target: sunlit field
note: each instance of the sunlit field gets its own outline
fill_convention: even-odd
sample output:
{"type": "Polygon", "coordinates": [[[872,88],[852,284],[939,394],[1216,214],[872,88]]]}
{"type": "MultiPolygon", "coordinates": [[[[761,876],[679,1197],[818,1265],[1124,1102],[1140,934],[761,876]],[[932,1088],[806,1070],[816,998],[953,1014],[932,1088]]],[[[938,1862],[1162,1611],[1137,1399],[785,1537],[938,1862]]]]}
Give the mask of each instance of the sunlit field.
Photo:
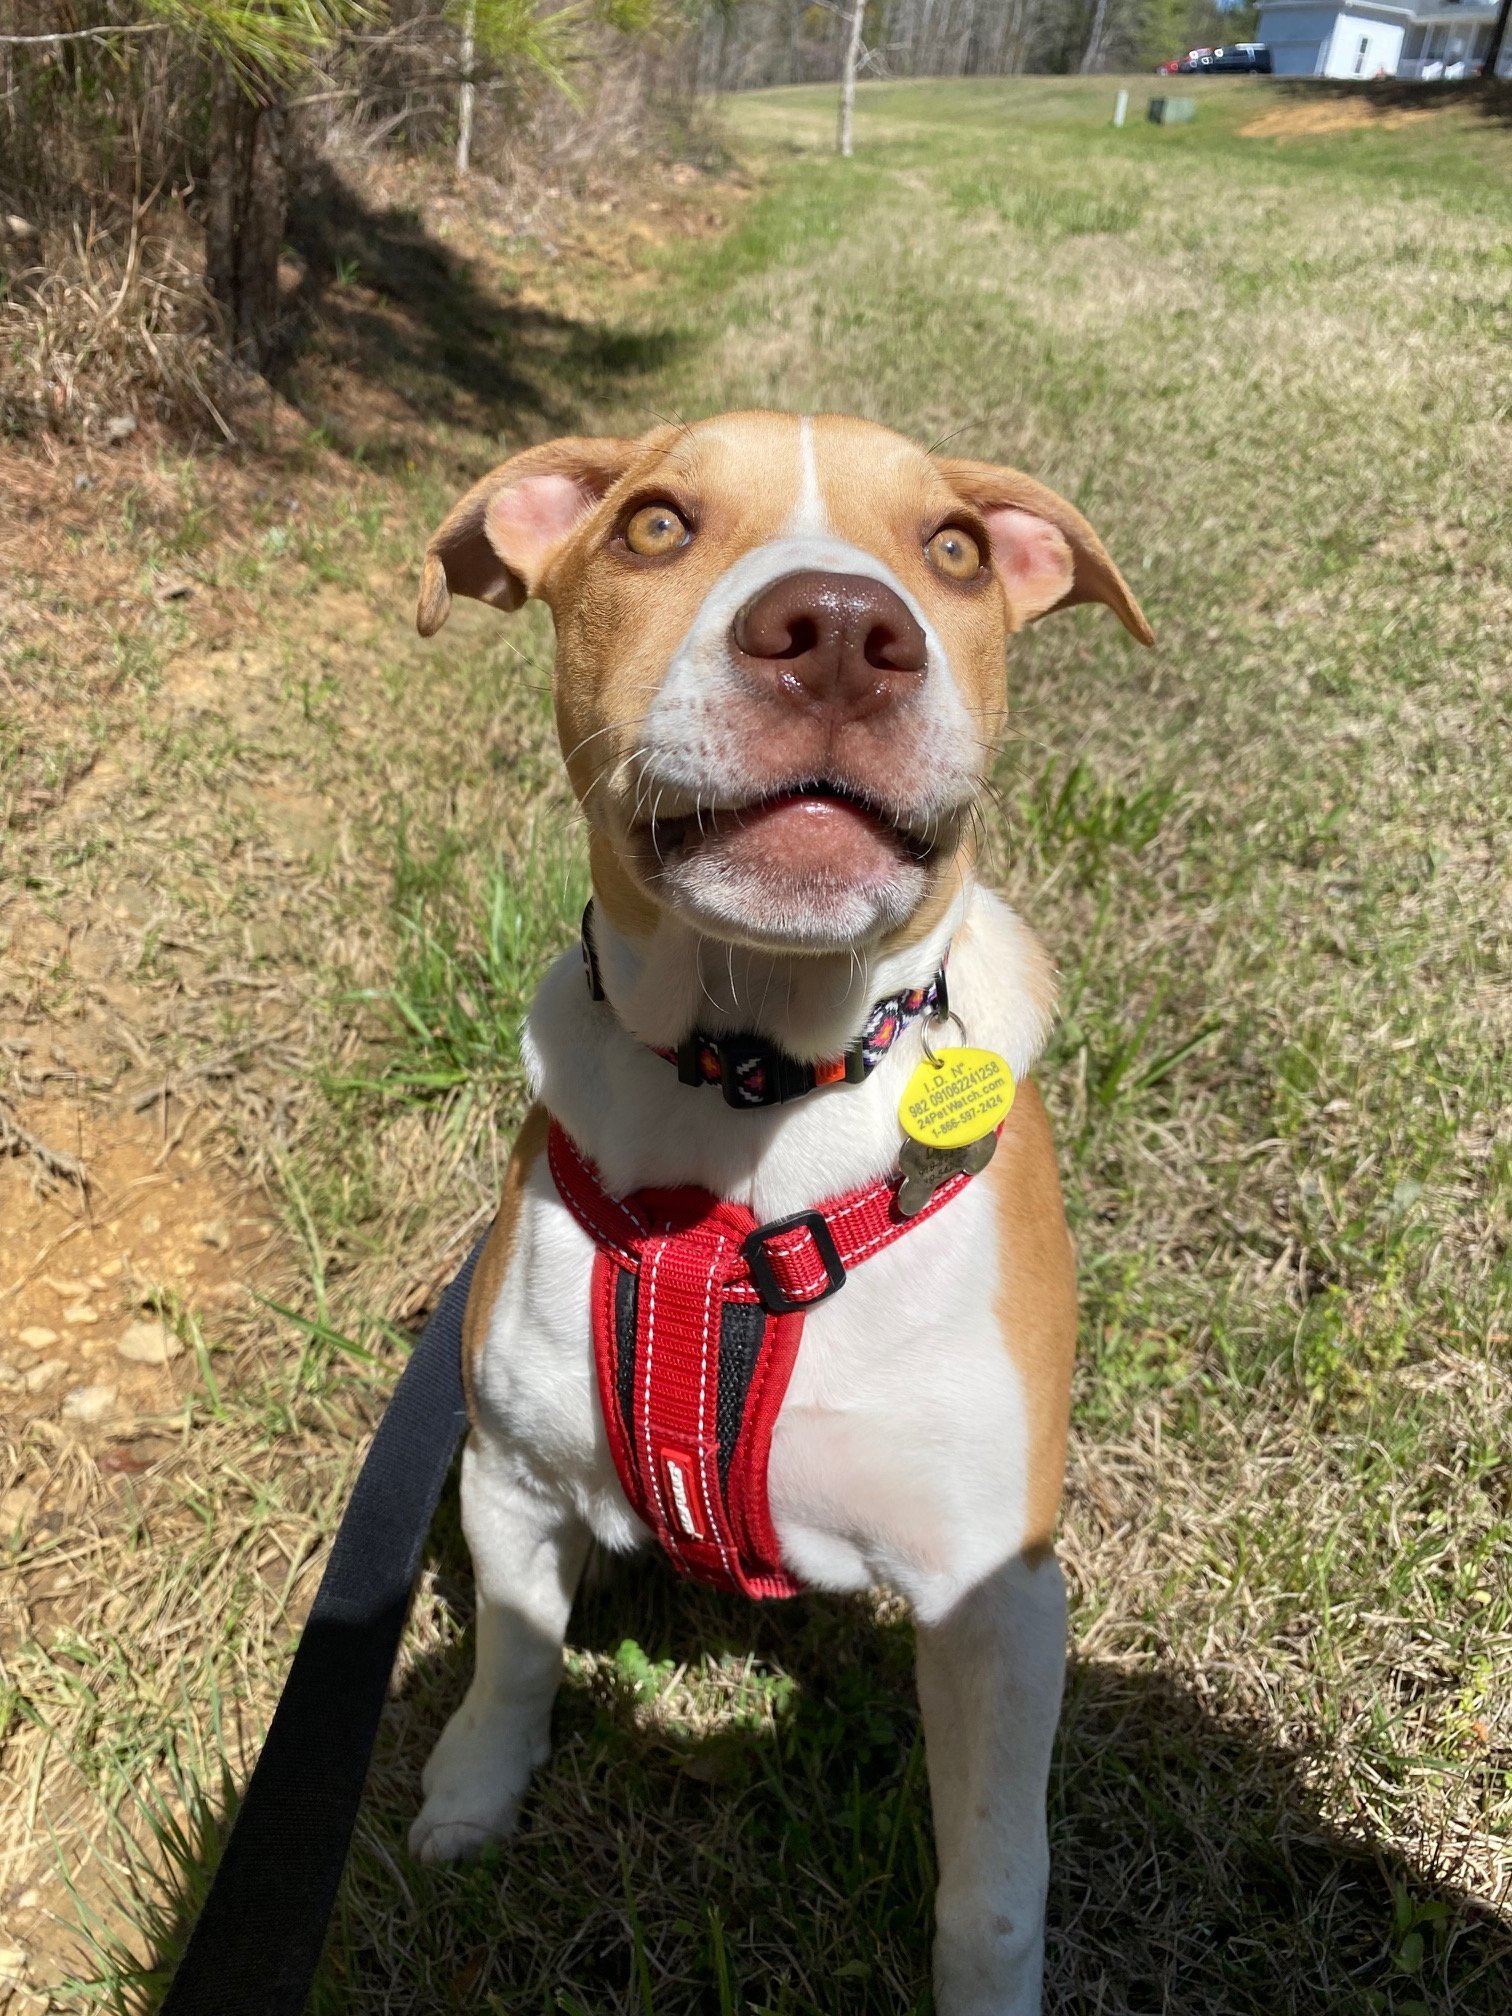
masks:
{"type": "MultiPolygon", "coordinates": [[[[1371,102],[1201,81],[1197,121],[1181,128],[1112,123],[1110,80],[867,85],[851,163],[833,159],[831,94],[779,91],[729,103],[720,154],[645,199],[638,236],[585,226],[554,253],[459,227],[422,288],[376,210],[354,224],[350,305],[285,388],[307,424],[235,478],[167,453],[117,480],[77,534],[49,519],[47,562],[15,544],[9,594],[46,616],[20,631],[0,774],[19,815],[0,852],[0,1055],[55,1136],[100,1161],[86,1225],[67,1183],[36,1199],[23,1158],[0,1162],[4,1323],[55,1329],[75,1288],[108,1325],[130,1282],[176,1343],[167,1365],[70,1375],[115,1396],[91,1421],[17,1349],[5,1409],[1,1900],[17,1911],[18,2010],[150,2006],[268,1717],[350,1481],[416,1322],[488,1219],[522,1094],[516,1030],[537,974],[576,930],[585,870],[549,723],[549,625],[466,606],[430,646],[409,627],[422,538],[466,481],[525,440],[752,405],[852,411],[1046,479],[1094,520],[1159,633],[1143,653],[1104,611],[1078,609],[1016,642],[985,865],[1053,951],[1062,1018],[1042,1068],[1082,1270],[1082,1334],[1063,1554],[1072,1593],[1073,1665],[1054,1777],[1047,2008],[1067,2016],[1503,2016],[1512,2002],[1512,1307],[1509,1088],[1512,768],[1512,128],[1464,108],[1407,120],[1371,102]]],[[[469,1870],[420,1869],[403,1847],[424,1757],[470,1671],[470,1573],[451,1495],[436,1530],[314,2007],[582,2016],[926,2011],[933,1858],[905,1614],[807,1598],[759,1611],[676,1586],[658,1562],[607,1566],[580,1598],[550,1764],[511,1846],[469,1870]]]]}

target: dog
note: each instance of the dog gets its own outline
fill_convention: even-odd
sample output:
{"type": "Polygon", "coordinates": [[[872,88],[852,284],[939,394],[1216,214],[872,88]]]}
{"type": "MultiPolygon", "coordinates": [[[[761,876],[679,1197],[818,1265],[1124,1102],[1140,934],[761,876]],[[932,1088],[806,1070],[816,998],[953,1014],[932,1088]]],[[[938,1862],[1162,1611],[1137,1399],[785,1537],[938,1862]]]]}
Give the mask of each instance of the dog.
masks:
{"type": "Polygon", "coordinates": [[[1030,1073],[1053,1019],[1054,970],[1029,928],[975,880],[973,822],[1003,733],[1006,641],[1025,624],[1079,602],[1103,602],[1142,643],[1154,636],[1119,570],[1078,510],[1026,475],[933,453],[870,421],[753,411],[621,438],[560,439],[516,454],[468,491],[429,541],[417,625],[432,636],[459,593],[510,611],[538,596],[556,623],[554,709],[568,774],[586,823],[593,895],[582,945],[550,967],[529,1014],[522,1045],[533,1097],[469,1293],[463,1348],[471,1420],[460,1493],[477,1586],[476,1672],[428,1762],[410,1847],[426,1863],[467,1856],[512,1831],[532,1771],[545,1760],[569,1608],[591,1541],[618,1552],[658,1539],[680,1569],[756,1595],[887,1588],[911,1605],[938,1861],[934,1977],[941,2016],[1026,2016],[1040,2008],[1048,1863],[1045,1793],[1065,1666],[1066,1594],[1054,1551],[1076,1323],[1074,1264],[1048,1122],[1030,1073]],[[965,1119],[970,1143],[904,1137],[920,1073],[926,1102],[948,1056],[959,1093],[934,1137],[965,1119]]]}

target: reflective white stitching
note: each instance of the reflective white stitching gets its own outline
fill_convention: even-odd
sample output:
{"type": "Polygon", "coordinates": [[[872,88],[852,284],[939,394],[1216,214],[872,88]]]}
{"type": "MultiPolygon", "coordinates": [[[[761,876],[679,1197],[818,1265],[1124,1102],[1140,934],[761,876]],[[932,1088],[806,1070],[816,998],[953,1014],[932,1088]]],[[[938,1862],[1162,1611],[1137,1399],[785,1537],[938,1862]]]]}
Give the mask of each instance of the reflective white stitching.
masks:
{"type": "Polygon", "coordinates": [[[720,1241],[713,1251],[707,1277],[701,1348],[699,1409],[699,1461],[702,1478],[706,1513],[727,1572],[738,1585],[743,1581],[732,1564],[723,1536],[719,1502],[709,1474],[709,1459],[706,1441],[706,1402],[710,1331],[710,1311],[716,1275],[721,1271],[725,1247],[720,1241]]]}
{"type": "MultiPolygon", "coordinates": [[[[556,1185],[559,1197],[579,1223],[597,1242],[605,1246],[635,1272],[639,1272],[639,1256],[618,1243],[589,1216],[564,1184],[559,1181],[556,1185]]],[[[591,1166],[586,1162],[569,1135],[560,1132],[553,1135],[547,1158],[555,1179],[556,1172],[552,1151],[558,1138],[563,1141],[593,1186],[608,1204],[615,1204],[602,1189],[591,1166]]],[[[614,1206],[634,1225],[635,1219],[622,1204],[614,1206]]]]}
{"type": "Polygon", "coordinates": [[[673,1550],[681,1560],[682,1551],[673,1523],[668,1515],[651,1440],[651,1380],[654,1351],[655,1300],[657,1274],[667,1244],[663,1241],[658,1243],[649,1271],[645,1366],[642,1389],[642,1435],[646,1456],[646,1464],[657,1506],[673,1550]]]}
{"type": "Polygon", "coordinates": [[[604,1246],[629,1267],[632,1272],[639,1272],[639,1258],[615,1242],[586,1214],[571,1194],[559,1189],[558,1196],[579,1223],[596,1242],[604,1246]]]}

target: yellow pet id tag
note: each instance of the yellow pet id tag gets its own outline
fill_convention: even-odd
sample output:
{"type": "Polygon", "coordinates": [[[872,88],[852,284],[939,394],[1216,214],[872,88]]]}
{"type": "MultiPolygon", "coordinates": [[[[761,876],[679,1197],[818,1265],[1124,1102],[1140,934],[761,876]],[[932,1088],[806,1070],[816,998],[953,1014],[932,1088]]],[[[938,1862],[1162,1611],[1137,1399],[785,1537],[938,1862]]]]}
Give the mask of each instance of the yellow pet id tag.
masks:
{"type": "Polygon", "coordinates": [[[899,1118],[908,1137],[899,1160],[904,1175],[897,1206],[905,1217],[922,1210],[940,1186],[959,1173],[978,1174],[989,1164],[996,1145],[996,1131],[1012,1106],[1016,1086],[1009,1065],[998,1053],[962,1045],[927,1054],[910,1078],[900,1103],[899,1118]]]}

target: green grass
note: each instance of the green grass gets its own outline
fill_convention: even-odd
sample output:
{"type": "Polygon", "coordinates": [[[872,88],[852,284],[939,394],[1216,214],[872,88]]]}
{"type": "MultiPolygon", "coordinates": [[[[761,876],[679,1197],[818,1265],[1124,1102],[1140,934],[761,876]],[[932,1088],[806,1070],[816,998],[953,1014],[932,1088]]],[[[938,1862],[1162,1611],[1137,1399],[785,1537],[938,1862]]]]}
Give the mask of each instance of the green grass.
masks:
{"type": "MultiPolygon", "coordinates": [[[[1077,1652],[1052,1788],[1051,2009],[1212,2016],[1503,2016],[1512,1966],[1505,1914],[1512,1875],[1511,1137],[1506,640],[1512,552],[1512,137],[1468,110],[1415,126],[1276,140],[1241,130],[1286,98],[1257,86],[1205,89],[1191,128],[1110,127],[1111,87],[1096,80],[866,86],[853,164],[831,158],[829,94],[785,91],[732,102],[727,117],[762,186],[721,239],[659,251],[651,289],[580,274],[563,371],[583,426],[624,428],[751,403],[851,411],[1033,471],[1091,515],[1143,599],[1161,641],[1142,654],[1097,610],[1056,618],[1016,644],[987,869],[1048,941],[1062,974],[1062,1019],[1042,1070],[1081,1256],[1083,1322],[1065,1542],[1077,1652]]],[[[307,1562],[332,1527],[359,1436],[394,1369],[386,1321],[486,1216],[520,1091],[514,1037],[536,973],[575,928],[582,874],[545,706],[545,629],[465,609],[432,648],[400,637],[419,533],[458,485],[448,465],[284,541],[300,569],[263,605],[282,701],[238,758],[201,722],[173,761],[210,778],[287,738],[339,829],[265,956],[316,1004],[283,1192],[306,1261],[302,1314],[195,1415],[200,1446],[175,1487],[198,1535],[158,1610],[183,1670],[148,1680],[130,1631],[89,1719],[57,1648],[38,1648],[19,1691],[107,1802],[168,1759],[216,1805],[221,1761],[206,1703],[236,1701],[242,1768],[287,1657],[299,1579],[258,1552],[307,1562]],[[368,597],[372,626],[356,643],[316,624],[321,593],[368,597]]],[[[653,1563],[618,1571],[579,1602],[556,1745],[516,1844],[472,1871],[419,1871],[402,1849],[424,1753],[466,1681],[471,1594],[453,1506],[440,1520],[320,1989],[322,2010],[926,2012],[931,1853],[904,1617],[809,1600],[761,1614],[674,1588],[653,1563]]],[[[248,929],[269,910],[228,867],[248,929]]],[[[202,1878],[204,1815],[177,1859],[202,1878]]],[[[95,1959],[91,1995],[110,2000],[119,1965],[95,1959]]]]}

